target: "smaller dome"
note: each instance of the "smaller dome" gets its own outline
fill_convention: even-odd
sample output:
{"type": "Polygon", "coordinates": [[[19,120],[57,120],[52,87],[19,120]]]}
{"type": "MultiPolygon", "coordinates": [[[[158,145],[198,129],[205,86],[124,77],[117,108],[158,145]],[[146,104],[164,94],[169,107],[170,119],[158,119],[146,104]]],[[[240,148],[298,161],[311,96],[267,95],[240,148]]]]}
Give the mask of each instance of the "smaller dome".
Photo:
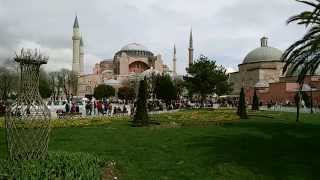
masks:
{"type": "Polygon", "coordinates": [[[140,44],[136,43],[132,43],[128,44],[121,48],[121,51],[149,51],[146,47],[140,44]]]}
{"type": "Polygon", "coordinates": [[[268,38],[264,37],[262,38],[261,39],[261,47],[255,49],[249,53],[248,54],[245,58],[243,62],[243,64],[258,62],[275,61],[280,61],[281,59],[282,53],[283,55],[282,51],[276,48],[270,47],[268,45],[268,38]]]}

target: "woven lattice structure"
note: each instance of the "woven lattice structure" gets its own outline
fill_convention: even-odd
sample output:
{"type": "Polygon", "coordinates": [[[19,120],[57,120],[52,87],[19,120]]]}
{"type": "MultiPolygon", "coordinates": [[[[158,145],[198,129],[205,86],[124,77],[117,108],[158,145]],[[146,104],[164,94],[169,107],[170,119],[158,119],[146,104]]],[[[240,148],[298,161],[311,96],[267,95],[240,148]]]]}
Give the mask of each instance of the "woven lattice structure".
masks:
{"type": "Polygon", "coordinates": [[[39,89],[39,72],[41,64],[46,64],[48,59],[36,51],[34,53],[30,50],[27,51],[21,50],[21,54],[17,55],[14,59],[20,66],[21,75],[20,78],[20,91],[18,95],[17,100],[13,105],[9,107],[6,117],[6,133],[9,154],[11,159],[15,160],[42,159],[46,158],[48,146],[50,129],[50,112],[40,96],[39,89]]]}

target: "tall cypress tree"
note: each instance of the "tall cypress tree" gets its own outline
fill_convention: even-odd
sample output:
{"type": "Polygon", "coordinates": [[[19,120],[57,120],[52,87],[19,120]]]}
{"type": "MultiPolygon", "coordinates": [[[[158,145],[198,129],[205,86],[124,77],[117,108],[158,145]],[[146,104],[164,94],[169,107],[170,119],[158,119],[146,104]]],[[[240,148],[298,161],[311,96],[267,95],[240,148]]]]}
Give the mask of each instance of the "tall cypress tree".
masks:
{"type": "Polygon", "coordinates": [[[145,126],[148,125],[148,121],[147,104],[147,84],[146,80],[141,80],[139,84],[139,88],[137,100],[136,105],[136,111],[134,115],[133,121],[133,125],[137,127],[145,126]]]}
{"type": "Polygon", "coordinates": [[[252,110],[257,111],[259,110],[259,99],[257,95],[256,89],[254,89],[254,93],[252,105],[252,110]]]}
{"type": "Polygon", "coordinates": [[[246,108],[245,97],[244,88],[241,88],[240,96],[239,101],[237,114],[239,115],[241,119],[246,119],[248,118],[246,108]]]}

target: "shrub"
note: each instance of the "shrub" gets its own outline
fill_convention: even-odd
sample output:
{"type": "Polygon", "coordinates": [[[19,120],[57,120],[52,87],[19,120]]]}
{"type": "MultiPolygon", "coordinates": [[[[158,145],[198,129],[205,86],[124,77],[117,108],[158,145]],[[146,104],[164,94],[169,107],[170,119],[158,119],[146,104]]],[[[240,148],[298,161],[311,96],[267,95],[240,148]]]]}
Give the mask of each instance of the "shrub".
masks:
{"type": "Polygon", "coordinates": [[[118,96],[120,99],[127,100],[133,100],[135,97],[135,90],[133,88],[129,87],[122,87],[120,88],[119,88],[118,92],[118,96]]]}
{"type": "Polygon", "coordinates": [[[237,114],[239,115],[241,119],[246,119],[248,118],[246,108],[245,97],[244,88],[241,88],[240,96],[239,101],[237,114]]]}
{"type": "Polygon", "coordinates": [[[259,99],[257,95],[256,89],[255,88],[254,93],[252,105],[252,110],[258,111],[259,109],[259,99]]]}
{"type": "Polygon", "coordinates": [[[101,179],[103,167],[106,165],[105,161],[99,158],[89,154],[85,153],[77,153],[55,152],[50,152],[47,160],[33,160],[17,162],[13,161],[4,160],[0,160],[0,179],[101,179]]]}
{"type": "Polygon", "coordinates": [[[111,97],[115,95],[115,89],[111,86],[103,84],[99,85],[94,89],[94,96],[96,99],[100,99],[107,98],[111,97]]]}
{"type": "Polygon", "coordinates": [[[148,125],[148,121],[147,104],[147,85],[146,80],[141,80],[139,86],[138,96],[137,101],[137,106],[135,114],[134,113],[133,124],[135,126],[144,126],[148,125]]]}

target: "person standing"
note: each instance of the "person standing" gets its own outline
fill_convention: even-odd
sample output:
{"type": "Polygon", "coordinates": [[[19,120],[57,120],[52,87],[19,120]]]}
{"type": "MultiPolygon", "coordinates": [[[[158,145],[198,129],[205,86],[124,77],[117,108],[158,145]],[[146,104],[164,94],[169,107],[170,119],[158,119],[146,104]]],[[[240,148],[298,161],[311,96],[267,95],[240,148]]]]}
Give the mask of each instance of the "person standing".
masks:
{"type": "Polygon", "coordinates": [[[70,112],[70,107],[69,102],[66,102],[65,107],[65,112],[68,113],[70,112]]]}

